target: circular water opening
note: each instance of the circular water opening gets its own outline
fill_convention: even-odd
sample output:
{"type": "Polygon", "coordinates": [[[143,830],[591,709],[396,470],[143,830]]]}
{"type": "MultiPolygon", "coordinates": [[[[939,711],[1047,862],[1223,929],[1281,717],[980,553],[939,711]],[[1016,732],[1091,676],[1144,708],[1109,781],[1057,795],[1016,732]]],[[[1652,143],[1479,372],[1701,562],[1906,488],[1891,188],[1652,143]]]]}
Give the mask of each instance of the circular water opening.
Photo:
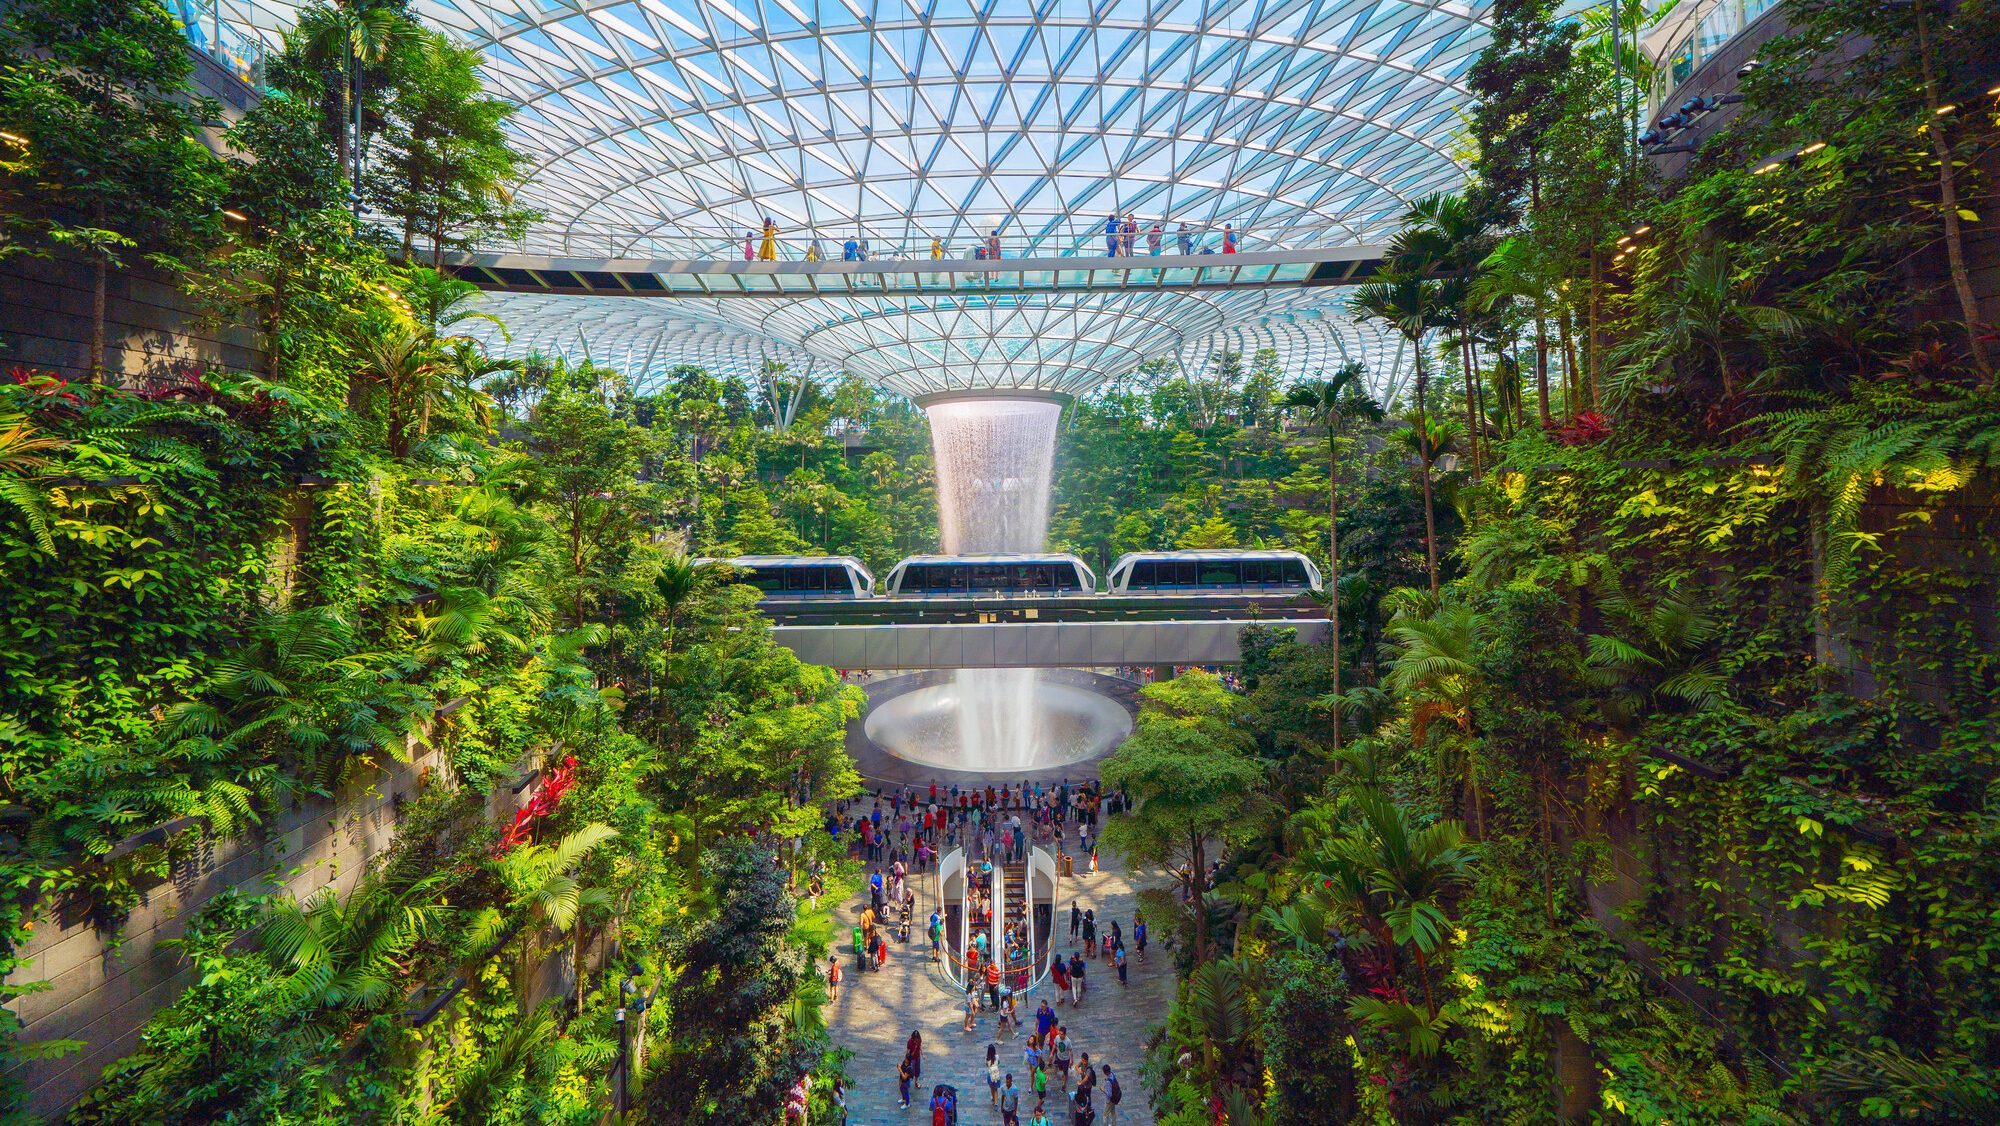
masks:
{"type": "Polygon", "coordinates": [[[1093,760],[1108,752],[1132,732],[1132,718],[1121,704],[1106,696],[1074,685],[1041,678],[1032,670],[965,670],[949,681],[904,692],[874,705],[863,720],[863,733],[870,741],[897,758],[942,770],[999,773],[1040,770],[1093,760]]]}

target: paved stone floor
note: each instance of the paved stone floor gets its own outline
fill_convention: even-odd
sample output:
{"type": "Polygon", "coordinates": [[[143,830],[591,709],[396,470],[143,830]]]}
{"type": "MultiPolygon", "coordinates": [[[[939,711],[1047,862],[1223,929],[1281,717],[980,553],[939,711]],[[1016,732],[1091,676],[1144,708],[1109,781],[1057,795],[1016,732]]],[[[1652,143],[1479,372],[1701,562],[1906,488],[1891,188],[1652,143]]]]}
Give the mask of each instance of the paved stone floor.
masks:
{"type": "MultiPolygon", "coordinates": [[[[994,1017],[983,1013],[973,1033],[964,1032],[961,999],[930,966],[927,943],[914,933],[911,944],[894,946],[883,971],[856,975],[851,952],[842,948],[843,984],[827,1015],[834,1044],[852,1052],[848,1098],[850,1126],[929,1126],[926,1108],[930,1090],[938,1083],[952,1083],[960,1092],[960,1122],[966,1126],[985,1126],[1001,1121],[987,1088],[984,1063],[987,1044],[998,1043],[1002,1073],[1013,1072],[1016,1085],[1026,1091],[1021,1032],[996,1040],[994,1017]],[[900,1110],[896,1073],[910,1031],[922,1031],[923,1073],[910,1110],[900,1110]]],[[[1094,959],[1086,976],[1089,986],[1082,1007],[1056,1006],[1057,1017],[1069,1031],[1074,1052],[1089,1052],[1094,1068],[1109,1062],[1119,1076],[1125,1095],[1116,1121],[1119,1126],[1149,1126],[1153,1122],[1138,1072],[1144,1045],[1154,1028],[1163,1023],[1173,994],[1171,959],[1153,944],[1146,963],[1139,962],[1129,940],[1137,888],[1164,885],[1165,875],[1157,871],[1130,872],[1100,852],[1100,874],[1064,882],[1057,939],[1067,944],[1069,895],[1096,914],[1101,928],[1115,919],[1128,937],[1128,986],[1121,990],[1108,961],[1094,959]]],[[[1054,985],[1045,982],[1017,1000],[1017,1008],[1031,1032],[1034,1012],[1044,994],[1054,999],[1054,985]]],[[[1047,1109],[1052,1122],[1068,1124],[1067,1105],[1052,1077],[1047,1109]]],[[[863,900],[858,897],[839,912],[841,935],[857,921],[863,900]]],[[[1105,1123],[1101,1070],[1097,1102],[1100,1126],[1105,1123]]],[[[1021,1121],[1028,1122],[1034,1100],[1024,1094],[1021,1121]]],[[[927,917],[931,906],[920,892],[918,918],[927,917]]]]}

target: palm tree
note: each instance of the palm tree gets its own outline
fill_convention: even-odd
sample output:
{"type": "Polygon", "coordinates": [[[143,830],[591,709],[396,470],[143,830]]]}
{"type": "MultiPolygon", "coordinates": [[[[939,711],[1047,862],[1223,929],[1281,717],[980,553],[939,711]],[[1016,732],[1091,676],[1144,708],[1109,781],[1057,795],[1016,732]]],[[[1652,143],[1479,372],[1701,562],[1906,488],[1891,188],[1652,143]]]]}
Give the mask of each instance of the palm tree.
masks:
{"type": "Polygon", "coordinates": [[[348,0],[341,0],[331,5],[316,5],[301,12],[286,45],[307,65],[324,72],[338,68],[342,77],[334,92],[339,124],[335,138],[338,163],[358,190],[362,141],[362,65],[382,63],[393,49],[423,35],[413,22],[390,3],[378,3],[365,7],[348,0]],[[351,141],[347,130],[351,123],[354,130],[351,141]]]}
{"type": "MultiPolygon", "coordinates": [[[[1429,329],[1435,326],[1439,308],[1440,285],[1436,280],[1390,266],[1374,275],[1376,279],[1357,288],[1348,305],[1357,316],[1382,320],[1394,327],[1412,346],[1415,359],[1416,414],[1420,432],[1425,430],[1422,420],[1426,417],[1427,373],[1424,362],[1423,340],[1429,329]]],[[[1421,481],[1426,523],[1425,541],[1429,585],[1434,595],[1439,589],[1437,548],[1433,491],[1430,479],[1431,454],[1427,443],[1419,442],[1419,454],[1423,472],[1421,481]]]]}
{"type": "Polygon", "coordinates": [[[1473,283],[1467,297],[1471,306],[1483,311],[1516,301],[1525,301],[1529,306],[1536,324],[1535,351],[1535,371],[1539,400],[1540,421],[1545,427],[1552,423],[1548,374],[1547,306],[1554,283],[1551,272],[1554,268],[1539,244],[1524,238],[1507,238],[1479,263],[1480,274],[1473,283]]]}
{"type": "MultiPolygon", "coordinates": [[[[1338,499],[1339,445],[1348,399],[1358,399],[1372,407],[1363,390],[1365,367],[1358,362],[1351,361],[1336,371],[1330,378],[1304,381],[1292,387],[1281,403],[1286,409],[1304,414],[1312,422],[1325,428],[1327,439],[1328,510],[1329,532],[1328,606],[1331,629],[1333,677],[1332,695],[1337,699],[1341,691],[1342,645],[1340,619],[1340,579],[1338,545],[1338,499]]],[[[1341,740],[1340,715],[1336,704],[1333,719],[1332,741],[1334,751],[1339,749],[1341,740]]]]}
{"type": "Polygon", "coordinates": [[[1450,319],[1465,379],[1466,423],[1475,478],[1480,464],[1479,440],[1482,434],[1474,327],[1478,315],[1473,297],[1477,272],[1490,248],[1486,221],[1464,195],[1438,193],[1416,201],[1405,218],[1403,227],[1390,242],[1387,258],[1396,267],[1439,278],[1439,300],[1450,319]]]}
{"type": "Polygon", "coordinates": [[[591,823],[551,845],[532,844],[520,846],[495,861],[494,870],[509,894],[514,910],[526,912],[521,919],[530,932],[522,941],[518,968],[523,1000],[529,965],[541,930],[552,927],[558,934],[568,932],[583,911],[609,908],[611,901],[604,889],[585,886],[573,873],[599,845],[618,836],[617,831],[601,823],[591,823]]]}
{"type": "Polygon", "coordinates": [[[385,444],[392,457],[407,458],[413,439],[428,418],[432,403],[445,396],[447,366],[441,362],[430,335],[415,324],[405,322],[388,325],[373,325],[360,335],[357,345],[362,362],[355,387],[372,382],[382,390],[387,431],[385,444]]]}
{"type": "MultiPolygon", "coordinates": [[[[1383,682],[1395,695],[1411,704],[1412,740],[1422,745],[1432,724],[1444,719],[1469,741],[1474,734],[1474,708],[1485,683],[1474,658],[1480,621],[1473,607],[1452,602],[1435,607],[1427,613],[1398,613],[1385,628],[1388,646],[1393,650],[1393,660],[1383,682]]],[[[1474,831],[1484,835],[1483,812],[1476,758],[1468,748],[1460,768],[1474,831]]]]}
{"type": "Polygon", "coordinates": [[[395,895],[375,885],[364,884],[341,903],[332,885],[322,888],[302,902],[290,898],[277,902],[262,925],[263,951],[272,964],[285,974],[284,991],[309,1010],[374,1009],[392,997],[392,989],[404,971],[400,959],[449,915],[450,909],[441,904],[423,902],[438,879],[433,876],[395,895]]]}
{"type": "Polygon", "coordinates": [[[1709,245],[1693,251],[1674,273],[1667,276],[1653,299],[1645,302],[1648,329],[1620,348],[1616,356],[1623,361],[1615,375],[1614,391],[1621,396],[1656,380],[1664,369],[1704,355],[1712,362],[1724,396],[1735,395],[1737,369],[1731,354],[1745,344],[1760,345],[1768,339],[1793,336],[1804,330],[1805,318],[1796,310],[1754,302],[1755,277],[1736,273],[1725,246],[1709,245]]]}
{"type": "Polygon", "coordinates": [[[1350,793],[1349,804],[1360,817],[1345,833],[1324,845],[1318,861],[1335,899],[1357,919],[1368,939],[1397,948],[1409,947],[1417,962],[1430,1017],[1439,1012],[1429,974],[1429,959],[1445,945],[1451,929],[1441,901],[1446,893],[1470,880],[1473,856],[1460,823],[1449,819],[1418,828],[1405,809],[1379,792],[1361,788],[1350,793]]]}
{"type": "Polygon", "coordinates": [[[1190,973],[1187,980],[1186,1011],[1202,1034],[1204,1044],[1203,1067],[1211,1087],[1231,1085],[1241,1062],[1242,1051],[1255,1029],[1249,997],[1239,965],[1235,960],[1226,958],[1204,963],[1190,973]]]}

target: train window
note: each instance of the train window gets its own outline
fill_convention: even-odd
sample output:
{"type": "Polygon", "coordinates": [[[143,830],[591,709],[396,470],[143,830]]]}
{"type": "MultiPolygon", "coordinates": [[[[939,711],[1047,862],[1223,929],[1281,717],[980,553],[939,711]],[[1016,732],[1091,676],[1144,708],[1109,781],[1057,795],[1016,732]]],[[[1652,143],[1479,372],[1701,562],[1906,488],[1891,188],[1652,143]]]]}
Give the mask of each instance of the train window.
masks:
{"type": "Polygon", "coordinates": [[[752,570],[747,581],[762,592],[769,593],[782,592],[785,584],[785,576],[782,569],[770,568],[759,568],[752,570]]]}
{"type": "Polygon", "coordinates": [[[1297,559],[1283,561],[1279,566],[1279,574],[1275,575],[1274,579],[1282,584],[1303,586],[1308,585],[1308,579],[1302,563],[1297,559]]]}
{"type": "Polygon", "coordinates": [[[1191,561],[1176,561],[1171,563],[1162,563],[1160,569],[1164,581],[1161,585],[1170,585],[1178,587],[1193,587],[1198,585],[1198,565],[1191,561]]]}
{"type": "Polygon", "coordinates": [[[823,568],[811,566],[785,568],[785,588],[787,592],[810,592],[825,590],[825,576],[823,568]]]}
{"type": "Polygon", "coordinates": [[[1140,589],[1154,587],[1157,583],[1155,563],[1151,561],[1139,561],[1134,563],[1128,575],[1127,584],[1128,589],[1140,589]]]}
{"type": "Polygon", "coordinates": [[[1261,560],[1244,560],[1239,563],[1240,583],[1245,586],[1263,586],[1266,581],[1266,563],[1261,560]]]}
{"type": "Polygon", "coordinates": [[[1082,589],[1081,578],[1074,564],[1062,564],[1053,568],[1052,585],[1053,589],[1070,591],[1082,589]]]}
{"type": "Polygon", "coordinates": [[[1240,585],[1242,580],[1235,560],[1211,560],[1200,563],[1200,585],[1204,587],[1226,587],[1240,585]]]}

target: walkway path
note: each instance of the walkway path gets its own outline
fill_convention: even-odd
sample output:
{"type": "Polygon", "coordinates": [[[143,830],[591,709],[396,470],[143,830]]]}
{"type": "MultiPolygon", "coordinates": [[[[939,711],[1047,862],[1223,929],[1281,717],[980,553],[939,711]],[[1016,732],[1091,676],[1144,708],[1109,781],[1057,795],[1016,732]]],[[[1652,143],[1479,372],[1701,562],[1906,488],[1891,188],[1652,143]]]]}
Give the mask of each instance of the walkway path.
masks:
{"type": "MultiPolygon", "coordinates": [[[[1012,1071],[1016,1086],[1028,1091],[1022,1053],[1025,1032],[995,1040],[995,1018],[983,1013],[973,1034],[963,1031],[962,995],[951,993],[929,965],[927,943],[915,932],[909,945],[893,945],[886,967],[878,973],[855,974],[851,950],[842,947],[843,984],[826,1015],[834,1044],[853,1053],[848,1063],[850,1126],[928,1126],[927,1100],[933,1086],[946,1082],[959,1088],[962,1126],[987,1126],[1001,1122],[988,1092],[984,1063],[986,1045],[997,1042],[1003,1075],[1012,1071]],[[896,1071],[911,1030],[923,1033],[923,1073],[910,1110],[900,1110],[896,1071]]],[[[1163,1023],[1173,994],[1172,957],[1152,943],[1148,962],[1140,963],[1130,940],[1137,888],[1165,885],[1166,876],[1157,870],[1129,873],[1100,853],[1100,874],[1064,882],[1057,927],[1063,955],[1082,946],[1068,941],[1068,896],[1074,893],[1081,907],[1094,910],[1101,929],[1116,920],[1127,936],[1129,985],[1121,991],[1114,971],[1103,957],[1091,961],[1083,1006],[1057,1005],[1056,1011],[1077,1053],[1088,1052],[1094,1068],[1110,1063],[1125,1089],[1116,1126],[1151,1126],[1153,1121],[1139,1074],[1144,1046],[1155,1027],[1163,1023]]],[[[1055,1000],[1054,984],[1045,982],[1017,1000],[1017,1009],[1030,1032],[1042,996],[1055,1000]]],[[[1052,1122],[1068,1123],[1067,1107],[1052,1077],[1047,1108],[1052,1122]]],[[[858,918],[865,897],[857,897],[838,913],[843,936],[858,918]]],[[[1105,1120],[1101,1069],[1097,1100],[1100,1126],[1105,1120]]],[[[1028,1123],[1034,1100],[1023,1095],[1021,1120],[1028,1123]]],[[[919,895],[919,917],[927,915],[930,905],[919,895]]]]}

